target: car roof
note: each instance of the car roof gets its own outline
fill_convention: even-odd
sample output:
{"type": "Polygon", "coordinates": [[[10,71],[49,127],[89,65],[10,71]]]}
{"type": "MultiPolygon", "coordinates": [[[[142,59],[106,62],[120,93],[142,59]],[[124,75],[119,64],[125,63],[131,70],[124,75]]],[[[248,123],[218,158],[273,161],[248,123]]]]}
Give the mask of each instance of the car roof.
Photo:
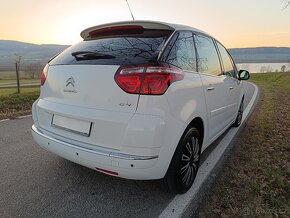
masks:
{"type": "Polygon", "coordinates": [[[180,30],[187,30],[192,31],[210,36],[209,34],[201,30],[185,25],[169,23],[157,21],[139,20],[135,20],[133,21],[125,21],[103,24],[91,27],[84,30],[80,34],[83,39],[87,39],[90,38],[89,33],[92,31],[99,29],[107,28],[117,26],[136,25],[141,26],[144,28],[152,29],[156,29],[173,30],[171,31],[180,30]]]}

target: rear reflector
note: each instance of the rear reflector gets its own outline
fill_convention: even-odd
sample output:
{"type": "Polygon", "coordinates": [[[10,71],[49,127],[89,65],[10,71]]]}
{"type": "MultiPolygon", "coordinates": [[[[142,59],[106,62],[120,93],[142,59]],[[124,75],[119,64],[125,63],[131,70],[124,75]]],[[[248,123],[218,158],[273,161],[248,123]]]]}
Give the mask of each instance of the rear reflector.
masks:
{"type": "Polygon", "coordinates": [[[108,174],[116,176],[118,175],[118,173],[113,171],[107,170],[100,168],[96,168],[98,167],[94,168],[98,171],[108,174]]]}
{"type": "Polygon", "coordinates": [[[118,85],[122,89],[126,92],[132,94],[158,95],[164,94],[170,85],[175,82],[183,79],[184,76],[181,70],[172,68],[151,66],[141,66],[139,67],[120,67],[115,75],[115,80],[118,85]]]}
{"type": "Polygon", "coordinates": [[[49,65],[47,64],[46,64],[42,72],[41,77],[41,86],[44,85],[45,82],[47,77],[48,69],[49,65]]]}
{"type": "Polygon", "coordinates": [[[115,26],[98,29],[89,32],[89,36],[92,38],[96,37],[109,36],[119,35],[128,34],[140,34],[144,32],[144,28],[142,26],[134,25],[125,25],[123,26],[115,26]]]}

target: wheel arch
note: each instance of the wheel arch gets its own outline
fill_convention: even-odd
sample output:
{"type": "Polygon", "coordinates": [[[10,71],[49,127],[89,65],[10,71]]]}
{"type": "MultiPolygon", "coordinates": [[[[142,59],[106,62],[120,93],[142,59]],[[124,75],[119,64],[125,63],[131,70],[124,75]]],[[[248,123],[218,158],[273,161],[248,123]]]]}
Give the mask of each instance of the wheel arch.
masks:
{"type": "Polygon", "coordinates": [[[196,127],[198,130],[201,136],[201,147],[202,147],[204,139],[204,123],[202,118],[200,117],[195,117],[189,124],[187,128],[185,129],[188,129],[190,127],[196,127]]]}
{"type": "Polygon", "coordinates": [[[166,171],[166,173],[163,179],[165,187],[171,192],[176,194],[179,193],[185,193],[182,191],[180,192],[179,188],[177,188],[176,183],[177,179],[174,179],[174,181],[170,181],[173,180],[170,178],[176,178],[176,173],[174,169],[177,163],[176,153],[179,156],[178,154],[180,154],[180,144],[182,141],[182,140],[187,133],[189,129],[194,127],[195,128],[197,129],[199,134],[200,134],[201,140],[200,145],[200,149],[199,154],[201,151],[201,149],[203,145],[204,137],[204,123],[202,118],[200,117],[195,117],[187,126],[184,130],[183,134],[182,135],[176,148],[175,149],[170,161],[170,162],[166,171]]]}

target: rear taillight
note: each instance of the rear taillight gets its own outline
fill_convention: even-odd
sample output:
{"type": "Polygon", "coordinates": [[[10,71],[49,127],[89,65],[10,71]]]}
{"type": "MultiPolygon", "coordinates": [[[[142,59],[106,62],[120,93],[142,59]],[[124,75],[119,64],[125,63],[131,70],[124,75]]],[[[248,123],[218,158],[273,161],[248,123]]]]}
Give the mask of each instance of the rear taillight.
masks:
{"type": "Polygon", "coordinates": [[[50,65],[46,64],[42,72],[41,77],[41,86],[44,85],[44,84],[46,80],[48,71],[48,66],[50,65]]]}
{"type": "Polygon", "coordinates": [[[183,79],[183,73],[178,69],[169,68],[165,67],[147,66],[141,66],[139,67],[120,67],[115,75],[115,80],[118,85],[126,92],[132,94],[160,95],[164,94],[167,89],[172,83],[183,79]]]}

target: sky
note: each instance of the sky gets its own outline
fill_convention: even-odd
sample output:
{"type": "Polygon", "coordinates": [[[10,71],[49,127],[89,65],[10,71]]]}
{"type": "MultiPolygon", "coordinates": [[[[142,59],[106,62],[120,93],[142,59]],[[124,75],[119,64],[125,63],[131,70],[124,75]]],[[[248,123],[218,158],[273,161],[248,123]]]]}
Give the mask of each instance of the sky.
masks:
{"type": "MultiPolygon", "coordinates": [[[[216,38],[229,48],[233,48],[267,46],[283,46],[290,47],[290,7],[283,9],[283,0],[179,0],[175,1],[171,0],[128,0],[136,20],[155,20],[188,25],[203,30],[216,38]]],[[[83,29],[93,26],[105,23],[128,20],[132,19],[125,0],[10,0],[0,0],[0,40],[14,40],[39,44],[64,44],[68,45],[76,43],[81,40],[80,33],[83,29]]]]}

